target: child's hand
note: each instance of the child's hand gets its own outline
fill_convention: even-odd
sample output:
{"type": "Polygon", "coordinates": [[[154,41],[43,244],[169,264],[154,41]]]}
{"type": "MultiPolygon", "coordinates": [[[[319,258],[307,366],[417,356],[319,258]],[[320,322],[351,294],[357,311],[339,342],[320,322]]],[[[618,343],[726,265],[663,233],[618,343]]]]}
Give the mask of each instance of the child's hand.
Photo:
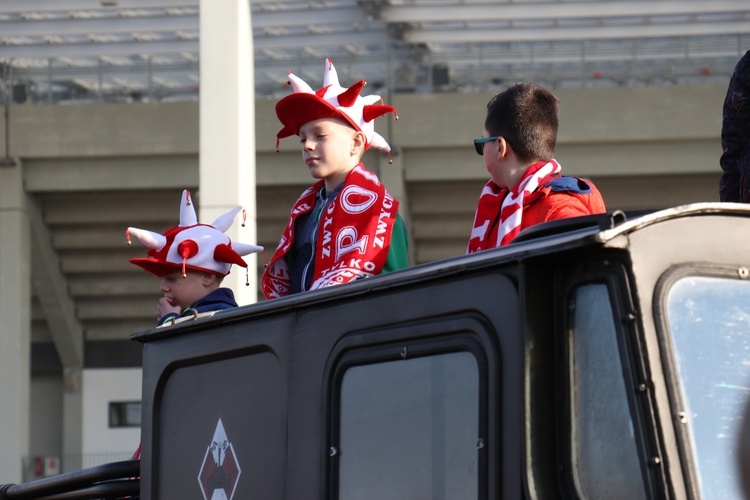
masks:
{"type": "Polygon", "coordinates": [[[175,304],[174,299],[167,297],[161,297],[158,302],[157,307],[157,321],[161,321],[161,318],[168,314],[173,313],[179,316],[181,312],[180,306],[175,304]]]}

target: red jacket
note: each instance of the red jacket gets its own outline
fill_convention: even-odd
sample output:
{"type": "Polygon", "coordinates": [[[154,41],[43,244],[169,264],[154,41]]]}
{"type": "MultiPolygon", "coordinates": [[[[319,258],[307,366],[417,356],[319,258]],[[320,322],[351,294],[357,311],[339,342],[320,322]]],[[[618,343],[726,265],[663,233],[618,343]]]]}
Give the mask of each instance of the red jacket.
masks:
{"type": "Polygon", "coordinates": [[[519,209],[518,205],[511,204],[503,209],[502,204],[510,192],[506,189],[501,189],[491,181],[484,188],[480,197],[471,234],[467,248],[467,254],[511,243],[523,229],[546,222],[606,212],[600,192],[590,181],[573,177],[554,176],[547,178],[541,186],[523,197],[520,221],[511,218],[519,209]],[[512,226],[502,227],[501,215],[504,211],[507,222],[511,220],[512,226]]]}
{"type": "Polygon", "coordinates": [[[525,199],[521,226],[521,230],[537,224],[562,219],[606,212],[604,201],[599,191],[591,181],[573,177],[560,177],[540,188],[525,199]]]}

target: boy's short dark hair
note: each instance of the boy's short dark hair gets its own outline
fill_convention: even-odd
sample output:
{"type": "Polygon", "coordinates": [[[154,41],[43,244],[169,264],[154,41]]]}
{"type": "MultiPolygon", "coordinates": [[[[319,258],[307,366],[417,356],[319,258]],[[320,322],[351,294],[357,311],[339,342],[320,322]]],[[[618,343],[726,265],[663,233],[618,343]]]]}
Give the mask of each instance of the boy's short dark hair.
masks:
{"type": "Polygon", "coordinates": [[[485,127],[491,136],[502,136],[511,146],[519,158],[524,161],[539,161],[553,159],[558,125],[558,100],[554,95],[539,85],[532,83],[517,83],[494,96],[487,105],[485,127]]]}

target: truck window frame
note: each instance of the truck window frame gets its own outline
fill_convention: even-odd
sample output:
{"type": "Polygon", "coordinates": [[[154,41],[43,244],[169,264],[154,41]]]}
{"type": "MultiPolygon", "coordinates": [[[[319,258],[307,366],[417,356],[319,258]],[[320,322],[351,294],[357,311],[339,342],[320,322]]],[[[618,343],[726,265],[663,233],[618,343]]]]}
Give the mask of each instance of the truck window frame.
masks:
{"type": "Polygon", "coordinates": [[[340,453],[330,451],[339,447],[341,422],[341,391],[343,379],[347,370],[353,367],[409,359],[463,352],[467,352],[473,356],[478,372],[478,427],[479,439],[477,443],[477,500],[489,499],[489,474],[499,475],[500,446],[490,446],[490,427],[499,427],[500,414],[502,410],[502,397],[499,381],[501,370],[497,347],[492,335],[492,327],[475,313],[448,316],[442,319],[416,323],[412,325],[354,334],[347,337],[333,350],[328,368],[328,416],[325,420],[327,427],[324,434],[327,438],[325,462],[328,468],[325,498],[339,500],[339,477],[340,453]],[[493,396],[499,402],[495,405],[490,405],[490,384],[498,388],[493,396]],[[495,384],[490,383],[490,378],[496,378],[495,384]]]}
{"type": "Polygon", "coordinates": [[[739,266],[723,265],[704,262],[689,262],[670,267],[660,276],[654,289],[653,301],[654,319],[667,386],[667,392],[680,462],[689,498],[701,498],[700,477],[689,429],[687,425],[681,425],[688,421],[682,419],[681,413],[686,407],[682,391],[682,383],[675,354],[669,320],[667,300],[671,289],[678,281],[691,277],[702,277],[742,281],[747,280],[747,276],[743,277],[739,266]]]}
{"type": "Polygon", "coordinates": [[[644,488],[647,498],[658,498],[662,496],[658,491],[663,491],[664,477],[661,468],[652,468],[648,457],[659,456],[659,433],[654,411],[654,402],[648,390],[644,390],[643,380],[650,380],[643,350],[642,329],[638,322],[638,312],[633,301],[629,276],[626,271],[627,266],[615,259],[592,259],[567,270],[563,265],[559,297],[565,297],[558,305],[558,333],[556,345],[556,362],[559,435],[564,437],[558,451],[560,482],[567,497],[578,498],[575,477],[574,449],[576,445],[571,418],[573,411],[571,398],[572,390],[570,384],[572,364],[569,342],[573,317],[570,307],[579,288],[586,285],[599,284],[606,286],[616,339],[628,407],[633,428],[635,447],[644,488]]]}

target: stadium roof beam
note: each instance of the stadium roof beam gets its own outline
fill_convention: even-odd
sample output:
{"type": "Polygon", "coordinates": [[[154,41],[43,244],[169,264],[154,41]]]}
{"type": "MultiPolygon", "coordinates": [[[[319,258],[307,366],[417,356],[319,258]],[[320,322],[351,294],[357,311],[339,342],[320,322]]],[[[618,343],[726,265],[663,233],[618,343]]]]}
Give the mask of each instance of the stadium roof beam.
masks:
{"type": "Polygon", "coordinates": [[[272,36],[254,37],[254,44],[255,50],[267,48],[270,49],[291,48],[298,49],[303,47],[343,46],[348,44],[367,45],[387,44],[390,40],[387,29],[383,29],[364,32],[351,32],[332,34],[325,34],[317,35],[309,34],[286,36],[272,36]]]}
{"type": "Polygon", "coordinates": [[[54,12],[88,10],[136,9],[170,8],[177,7],[195,7],[199,5],[199,0],[83,0],[67,0],[63,1],[57,0],[3,0],[0,4],[0,13],[39,12],[54,12]]]}
{"type": "Polygon", "coordinates": [[[404,34],[404,42],[415,44],[439,43],[528,42],[577,40],[635,39],[666,37],[687,37],[738,34],[750,33],[750,21],[740,22],[693,23],[678,24],[615,26],[588,26],[584,29],[577,27],[534,29],[516,29],[512,28],[500,29],[468,29],[441,30],[435,29],[408,31],[404,34]]]}
{"type": "MultiPolygon", "coordinates": [[[[88,18],[74,18],[43,20],[24,20],[0,21],[0,32],[2,37],[15,36],[85,35],[93,33],[127,33],[199,30],[199,17],[196,13],[187,15],[131,16],[88,18]]],[[[272,27],[287,27],[317,25],[333,25],[338,24],[349,25],[368,21],[367,17],[359,7],[320,10],[316,9],[307,9],[302,16],[299,10],[291,11],[261,11],[253,15],[252,25],[255,30],[272,27]]],[[[0,8],[0,14],[4,10],[0,8]]],[[[23,11],[12,11],[18,13],[23,11]]]]}
{"type": "Polygon", "coordinates": [[[254,29],[271,27],[286,26],[323,25],[344,24],[350,24],[368,21],[367,17],[361,8],[357,7],[320,10],[322,9],[313,9],[281,11],[263,11],[253,12],[252,17],[252,26],[254,29]]]}
{"type": "Polygon", "coordinates": [[[19,36],[81,35],[108,33],[123,33],[130,34],[142,32],[168,32],[194,30],[199,30],[199,19],[197,15],[174,16],[170,15],[162,16],[144,16],[74,19],[38,20],[0,21],[0,38],[19,36]]]}
{"type": "Polygon", "coordinates": [[[31,45],[0,45],[0,58],[50,58],[66,56],[85,56],[94,57],[103,55],[170,54],[185,52],[199,52],[199,42],[195,40],[185,40],[183,41],[141,42],[107,43],[65,44],[31,45]]]}
{"type": "Polygon", "coordinates": [[[592,2],[555,2],[524,4],[516,4],[446,5],[431,8],[416,5],[387,5],[382,7],[380,20],[393,23],[410,22],[521,20],[544,19],[595,18],[674,15],[685,14],[707,14],[745,12],[750,11],[750,4],[745,0],[715,0],[709,1],[661,0],[657,2],[632,1],[592,2]]]}

